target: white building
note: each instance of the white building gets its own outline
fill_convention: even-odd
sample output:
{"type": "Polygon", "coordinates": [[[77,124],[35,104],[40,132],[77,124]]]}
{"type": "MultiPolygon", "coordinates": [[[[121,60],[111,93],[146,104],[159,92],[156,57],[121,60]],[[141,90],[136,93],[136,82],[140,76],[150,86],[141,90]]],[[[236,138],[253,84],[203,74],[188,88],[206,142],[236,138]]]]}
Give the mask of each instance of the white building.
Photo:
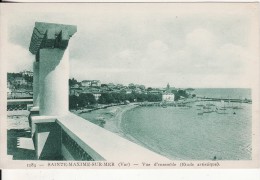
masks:
{"type": "Polygon", "coordinates": [[[24,75],[33,76],[33,72],[32,71],[28,71],[24,70],[25,71],[20,72],[24,77],[24,75]]]}
{"type": "Polygon", "coordinates": [[[93,93],[94,96],[96,101],[98,101],[101,95],[100,93],[93,93]]]}
{"type": "Polygon", "coordinates": [[[175,97],[173,93],[166,93],[162,94],[162,101],[167,102],[174,102],[174,97],[175,97]]]}
{"type": "Polygon", "coordinates": [[[101,86],[101,82],[98,80],[84,80],[81,82],[82,86],[87,87],[91,87],[89,86],[96,87],[100,87],[101,86]]]}
{"type": "Polygon", "coordinates": [[[98,80],[92,80],[91,82],[91,86],[96,87],[100,87],[101,86],[101,82],[98,80]]]}
{"type": "Polygon", "coordinates": [[[86,87],[90,87],[91,85],[91,80],[83,80],[81,83],[82,86],[86,87]]]}

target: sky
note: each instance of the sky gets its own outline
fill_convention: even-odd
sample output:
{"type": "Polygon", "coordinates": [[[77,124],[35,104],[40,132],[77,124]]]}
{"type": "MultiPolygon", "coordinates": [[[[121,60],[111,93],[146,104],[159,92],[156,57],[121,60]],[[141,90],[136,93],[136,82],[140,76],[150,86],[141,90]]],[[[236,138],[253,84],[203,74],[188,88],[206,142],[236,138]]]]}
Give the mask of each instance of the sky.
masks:
{"type": "Polygon", "coordinates": [[[32,65],[35,58],[28,50],[35,21],[77,25],[77,32],[69,41],[70,61],[70,76],[80,81],[85,80],[99,80],[103,83],[118,83],[127,85],[131,83],[155,87],[165,87],[168,83],[174,87],[252,87],[250,79],[254,78],[254,66],[259,57],[255,50],[258,45],[254,31],[256,27],[255,9],[250,6],[246,7],[238,4],[230,6],[226,5],[218,5],[172,4],[82,4],[76,5],[54,4],[53,7],[43,5],[39,8],[22,5],[15,5],[6,12],[3,17],[7,17],[7,40],[5,44],[6,54],[7,72],[18,72],[24,70],[32,70],[32,65]]]}

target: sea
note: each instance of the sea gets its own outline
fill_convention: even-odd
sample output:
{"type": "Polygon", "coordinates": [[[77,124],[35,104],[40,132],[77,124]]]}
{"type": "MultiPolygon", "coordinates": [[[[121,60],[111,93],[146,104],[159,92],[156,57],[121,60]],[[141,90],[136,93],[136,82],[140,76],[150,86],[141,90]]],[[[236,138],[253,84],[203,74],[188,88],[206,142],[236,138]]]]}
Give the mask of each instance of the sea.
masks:
{"type": "MultiPolygon", "coordinates": [[[[125,134],[132,138],[140,144],[149,149],[165,156],[173,160],[250,160],[252,157],[252,104],[244,103],[216,102],[211,102],[194,102],[189,104],[189,107],[166,107],[137,107],[124,113],[121,122],[121,127],[125,134]],[[211,112],[207,109],[203,109],[202,105],[209,105],[217,111],[211,112]]],[[[228,98],[251,99],[251,89],[208,89],[197,89],[193,92],[199,96],[228,98]]]]}

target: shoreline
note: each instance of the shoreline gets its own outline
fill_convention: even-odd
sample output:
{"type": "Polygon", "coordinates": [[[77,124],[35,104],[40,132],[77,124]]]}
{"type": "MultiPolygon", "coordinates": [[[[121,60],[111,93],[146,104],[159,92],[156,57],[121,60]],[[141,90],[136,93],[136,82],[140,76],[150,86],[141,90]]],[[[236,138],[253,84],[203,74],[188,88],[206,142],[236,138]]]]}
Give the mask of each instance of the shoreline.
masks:
{"type": "Polygon", "coordinates": [[[160,152],[160,150],[155,147],[150,146],[146,143],[139,140],[134,137],[126,132],[122,126],[122,122],[124,114],[128,111],[137,108],[141,106],[134,104],[127,104],[129,105],[125,105],[115,106],[103,109],[96,110],[91,112],[87,112],[80,114],[80,112],[76,112],[78,113],[72,112],[75,114],[81,117],[86,120],[91,122],[103,128],[120,136],[132,142],[145,148],[168,158],[170,158],[169,154],[160,152]],[[106,117],[103,119],[105,122],[104,126],[102,126],[98,123],[98,119],[103,116],[112,112],[110,111],[114,111],[114,116],[110,117],[106,117]],[[93,113],[96,117],[97,118],[94,118],[89,114],[93,113]]]}
{"type": "Polygon", "coordinates": [[[86,120],[91,122],[107,130],[117,134],[121,136],[122,137],[126,137],[126,135],[123,129],[122,128],[121,124],[124,113],[128,111],[137,107],[139,106],[135,104],[127,104],[129,105],[110,106],[112,107],[103,108],[93,111],[89,112],[85,112],[86,109],[79,111],[72,110],[71,112],[81,117],[86,120]]]}
{"type": "Polygon", "coordinates": [[[155,151],[150,147],[144,143],[135,138],[129,134],[123,129],[122,124],[123,116],[126,112],[135,108],[140,107],[139,105],[135,104],[127,104],[129,105],[125,105],[115,106],[103,109],[95,110],[96,111],[82,113],[73,111],[71,112],[81,117],[86,120],[91,122],[103,128],[120,136],[128,140],[146,148],[157,153],[159,153],[155,151]],[[98,119],[103,116],[112,112],[110,111],[114,111],[114,116],[110,117],[104,117],[105,124],[103,126],[98,123],[98,119]],[[94,114],[95,118],[92,118],[94,117],[90,115],[91,113],[94,114]]]}

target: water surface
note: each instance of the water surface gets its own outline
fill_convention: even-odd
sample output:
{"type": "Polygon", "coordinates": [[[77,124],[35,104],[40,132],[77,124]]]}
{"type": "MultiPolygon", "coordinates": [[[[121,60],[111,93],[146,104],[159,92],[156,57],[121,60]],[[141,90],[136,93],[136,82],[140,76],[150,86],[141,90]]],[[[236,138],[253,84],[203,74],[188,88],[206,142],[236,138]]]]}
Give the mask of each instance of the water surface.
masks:
{"type": "MultiPolygon", "coordinates": [[[[227,114],[219,114],[215,112],[198,115],[200,106],[196,106],[202,102],[196,102],[198,103],[193,103],[191,108],[171,107],[164,108],[160,107],[138,107],[126,112],[123,117],[121,125],[124,132],[137,140],[144,146],[171,159],[178,160],[212,160],[215,155],[218,160],[247,160],[251,159],[251,120],[252,116],[251,104],[234,103],[230,104],[226,103],[225,106],[237,106],[243,109],[234,109],[230,108],[223,111],[227,114]]],[[[214,102],[215,107],[220,107],[224,104],[220,102],[214,102]]]]}

